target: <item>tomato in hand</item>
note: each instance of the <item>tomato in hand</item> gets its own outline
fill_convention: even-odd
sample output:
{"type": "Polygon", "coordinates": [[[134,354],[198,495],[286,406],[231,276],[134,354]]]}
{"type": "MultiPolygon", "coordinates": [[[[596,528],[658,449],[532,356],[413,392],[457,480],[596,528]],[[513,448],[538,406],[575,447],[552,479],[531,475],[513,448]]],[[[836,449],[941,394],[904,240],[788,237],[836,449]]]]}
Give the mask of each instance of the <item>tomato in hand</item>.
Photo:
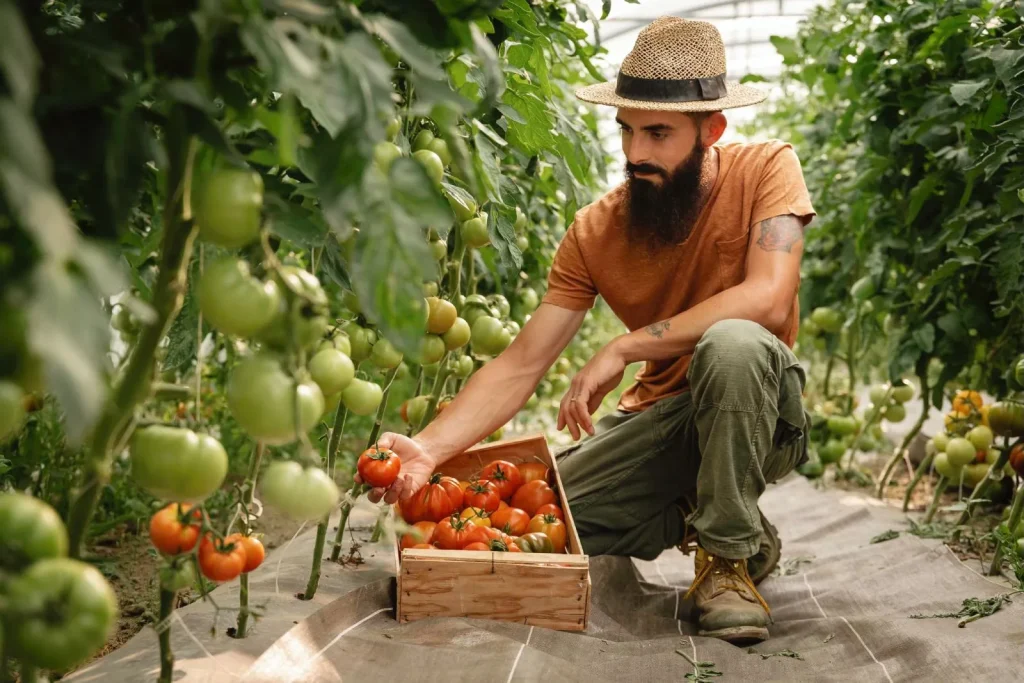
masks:
{"type": "Polygon", "coordinates": [[[433,541],[440,549],[454,550],[460,549],[465,545],[467,536],[472,529],[477,528],[473,523],[453,515],[442,520],[435,529],[433,541]]]}
{"type": "Polygon", "coordinates": [[[449,477],[442,477],[439,473],[434,473],[426,484],[409,498],[400,502],[400,509],[404,520],[409,523],[424,521],[439,522],[458,510],[462,503],[462,492],[459,488],[457,481],[449,477]]]}
{"type": "Polygon", "coordinates": [[[480,478],[492,481],[498,490],[499,495],[501,499],[509,499],[522,483],[522,477],[516,465],[510,462],[502,460],[498,460],[490,463],[483,468],[480,478]]]}
{"type": "Polygon", "coordinates": [[[192,209],[195,222],[199,227],[199,236],[201,240],[230,249],[236,249],[245,246],[258,239],[260,228],[264,186],[262,178],[259,174],[246,169],[220,168],[198,179],[192,195],[192,209]]]}
{"type": "Polygon", "coordinates": [[[551,541],[554,552],[559,553],[564,552],[566,540],[566,527],[562,520],[550,514],[545,515],[539,514],[531,519],[528,528],[528,533],[540,532],[545,534],[551,541]]]}
{"type": "Polygon", "coordinates": [[[171,503],[153,515],[150,521],[149,528],[151,543],[161,552],[168,555],[175,555],[192,550],[195,546],[199,536],[201,515],[199,509],[189,512],[192,507],[189,503],[171,503]]]}
{"type": "Polygon", "coordinates": [[[246,564],[246,551],[242,544],[228,538],[224,539],[213,539],[209,536],[205,536],[200,543],[198,558],[200,569],[203,575],[213,581],[223,582],[232,580],[240,575],[246,564]]]}
{"type": "Polygon", "coordinates": [[[544,480],[534,480],[522,485],[513,495],[511,505],[523,510],[532,517],[536,514],[538,509],[543,505],[556,503],[557,499],[556,494],[544,480]]]}
{"type": "Polygon", "coordinates": [[[364,483],[376,488],[386,488],[392,485],[399,475],[401,466],[401,460],[394,452],[385,448],[379,449],[372,446],[361,454],[357,463],[357,470],[364,483]]]}
{"type": "Polygon", "coordinates": [[[436,523],[431,521],[421,521],[413,524],[413,528],[401,537],[400,544],[400,549],[412,548],[421,545],[429,545],[431,541],[436,527],[436,523]]]}
{"type": "Polygon", "coordinates": [[[0,533],[3,537],[0,541],[0,574],[5,570],[16,574],[39,560],[66,556],[68,551],[68,535],[60,516],[52,507],[37,498],[18,492],[0,493],[0,533]]]}
{"type": "Polygon", "coordinates": [[[498,509],[501,499],[498,489],[492,481],[482,479],[472,483],[466,490],[464,497],[464,502],[467,507],[481,508],[489,513],[498,509]]]}
{"type": "Polygon", "coordinates": [[[526,512],[518,508],[510,507],[497,509],[491,516],[491,522],[493,527],[499,529],[512,536],[518,536],[526,532],[531,518],[526,512]]]}
{"type": "Polygon", "coordinates": [[[522,483],[525,484],[531,481],[539,480],[549,482],[550,471],[548,467],[542,463],[538,462],[532,462],[530,463],[523,463],[517,466],[522,478],[522,483]]]}
{"type": "Polygon", "coordinates": [[[561,508],[556,504],[545,504],[538,508],[535,515],[544,515],[549,514],[554,516],[563,521],[564,521],[564,514],[561,508]]]}

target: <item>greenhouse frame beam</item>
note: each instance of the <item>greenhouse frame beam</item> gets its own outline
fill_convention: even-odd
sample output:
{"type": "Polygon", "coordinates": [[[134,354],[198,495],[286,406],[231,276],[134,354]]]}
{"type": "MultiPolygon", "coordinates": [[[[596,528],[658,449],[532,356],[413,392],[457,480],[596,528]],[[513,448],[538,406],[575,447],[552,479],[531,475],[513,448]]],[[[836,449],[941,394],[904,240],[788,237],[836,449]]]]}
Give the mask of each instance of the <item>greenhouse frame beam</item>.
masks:
{"type": "MultiPolygon", "coordinates": [[[[693,13],[708,10],[717,9],[725,7],[738,7],[741,2],[745,2],[748,0],[716,0],[716,1],[690,7],[662,16],[672,16],[685,17],[693,13]]],[[[638,18],[633,18],[633,22],[629,27],[622,28],[609,35],[601,35],[602,42],[610,40],[633,31],[637,28],[655,20],[651,18],[638,18]]],[[[778,4],[779,10],[778,14],[769,16],[782,16],[783,10],[784,0],[778,0],[778,4]]],[[[742,15],[737,15],[738,18],[743,18],[742,15]]],[[[734,18],[732,17],[721,17],[724,18],[734,18]]],[[[621,21],[628,21],[626,18],[621,21]]]]}

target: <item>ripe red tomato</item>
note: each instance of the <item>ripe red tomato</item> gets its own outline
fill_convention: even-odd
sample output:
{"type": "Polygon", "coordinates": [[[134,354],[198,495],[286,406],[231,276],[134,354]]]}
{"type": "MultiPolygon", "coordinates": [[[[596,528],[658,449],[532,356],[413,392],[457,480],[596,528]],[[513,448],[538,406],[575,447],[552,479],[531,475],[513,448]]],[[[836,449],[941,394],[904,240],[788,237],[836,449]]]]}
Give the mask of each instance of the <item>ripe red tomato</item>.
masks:
{"type": "Polygon", "coordinates": [[[401,466],[401,460],[394,452],[385,448],[379,449],[372,446],[361,454],[357,463],[357,470],[363,481],[373,487],[384,488],[390,487],[398,477],[401,466]]]}
{"type": "Polygon", "coordinates": [[[400,549],[410,548],[419,545],[429,545],[436,527],[436,523],[429,521],[421,521],[413,524],[413,529],[402,536],[400,543],[400,549]]]}
{"type": "Polygon", "coordinates": [[[246,561],[243,568],[242,573],[248,573],[259,567],[265,559],[265,548],[260,540],[252,536],[245,536],[241,534],[233,534],[224,540],[240,544],[244,550],[246,555],[246,561]]]}
{"type": "Polygon", "coordinates": [[[494,528],[501,530],[512,536],[518,536],[526,532],[530,521],[530,516],[524,511],[518,508],[510,507],[505,507],[495,511],[491,516],[491,523],[494,528]]]}
{"type": "Polygon", "coordinates": [[[464,497],[464,504],[469,507],[481,508],[489,513],[497,510],[501,501],[501,497],[498,489],[494,483],[484,478],[473,483],[466,489],[464,497]]]}
{"type": "Polygon", "coordinates": [[[490,547],[486,544],[482,542],[475,542],[467,545],[462,548],[463,550],[476,551],[489,551],[490,547]]]}
{"type": "Polygon", "coordinates": [[[493,540],[502,540],[503,534],[496,529],[490,527],[480,526],[474,524],[470,530],[465,534],[464,543],[467,544],[478,542],[488,544],[493,540]]]}
{"type": "Polygon", "coordinates": [[[533,517],[541,506],[547,504],[555,504],[557,499],[555,492],[549,486],[546,481],[537,479],[529,482],[521,486],[512,497],[511,505],[524,510],[529,516],[533,517]]]}
{"type": "Polygon", "coordinates": [[[564,521],[564,514],[561,508],[556,504],[545,504],[538,508],[536,512],[537,515],[551,514],[559,519],[564,521]]]}
{"type": "Polygon", "coordinates": [[[1018,443],[1010,450],[1009,463],[1012,469],[1020,476],[1024,477],[1024,443],[1018,443]]]}
{"type": "Polygon", "coordinates": [[[199,536],[200,526],[196,523],[183,523],[182,518],[199,522],[201,515],[199,509],[189,513],[191,505],[186,503],[171,503],[152,516],[149,527],[151,542],[160,552],[170,555],[174,555],[192,550],[195,546],[199,536]]]}
{"type": "Polygon", "coordinates": [[[542,463],[536,462],[530,463],[523,463],[517,466],[521,475],[523,484],[536,480],[549,481],[550,469],[542,463]]]}
{"type": "Polygon", "coordinates": [[[424,487],[420,489],[410,498],[402,502],[400,506],[403,519],[409,523],[424,521],[439,522],[460,508],[462,502],[461,491],[456,480],[435,473],[424,487]]]}
{"type": "Polygon", "coordinates": [[[203,575],[213,581],[223,582],[232,580],[241,574],[246,563],[246,551],[242,544],[227,540],[212,539],[205,535],[200,544],[198,557],[200,569],[203,575]]]}
{"type": "Polygon", "coordinates": [[[552,543],[553,552],[560,553],[564,552],[566,540],[566,528],[563,522],[553,515],[537,515],[532,518],[529,524],[528,533],[538,532],[543,533],[549,537],[552,543]]]}
{"type": "Polygon", "coordinates": [[[461,549],[465,545],[466,537],[472,529],[478,528],[473,523],[453,515],[441,521],[436,527],[434,532],[433,543],[442,549],[453,550],[461,549]]]}
{"type": "Polygon", "coordinates": [[[411,546],[410,545],[410,549],[420,549],[431,550],[436,549],[436,546],[428,543],[422,543],[411,546]]]}
{"type": "Polygon", "coordinates": [[[510,462],[502,460],[498,460],[492,462],[485,466],[481,474],[481,478],[492,481],[497,488],[501,499],[508,499],[522,483],[522,477],[516,465],[510,462]]]}

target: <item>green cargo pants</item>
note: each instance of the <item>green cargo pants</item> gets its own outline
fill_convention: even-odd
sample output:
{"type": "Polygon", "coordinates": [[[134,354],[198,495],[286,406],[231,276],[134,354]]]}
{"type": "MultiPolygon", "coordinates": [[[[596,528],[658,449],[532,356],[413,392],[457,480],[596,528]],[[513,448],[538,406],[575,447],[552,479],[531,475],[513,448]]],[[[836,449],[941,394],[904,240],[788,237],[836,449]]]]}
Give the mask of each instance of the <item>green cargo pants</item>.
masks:
{"type": "Polygon", "coordinates": [[[696,346],[688,373],[690,391],[659,401],[644,411],[633,413],[618,411],[599,420],[592,435],[556,455],[571,511],[586,554],[626,555],[649,560],[682,541],[686,527],[696,531],[702,548],[729,559],[749,558],[757,552],[762,529],[756,503],[767,486],[807,460],[806,432],[810,424],[801,401],[806,374],[789,348],[762,326],[746,320],[723,320],[709,328],[696,346]],[[686,519],[680,505],[689,500],[691,512],[686,519]]]}

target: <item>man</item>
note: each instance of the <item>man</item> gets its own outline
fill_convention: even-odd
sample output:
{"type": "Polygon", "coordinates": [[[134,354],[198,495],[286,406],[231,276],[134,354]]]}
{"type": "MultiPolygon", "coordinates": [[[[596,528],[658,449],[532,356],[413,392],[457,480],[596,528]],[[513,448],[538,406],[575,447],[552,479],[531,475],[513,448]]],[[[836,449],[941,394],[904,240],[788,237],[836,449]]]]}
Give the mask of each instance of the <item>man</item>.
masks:
{"type": "Polygon", "coordinates": [[[394,449],[403,459],[403,475],[389,491],[375,490],[370,498],[392,502],[420,488],[436,466],[483,439],[515,415],[578,329],[599,294],[631,331],[613,340],[580,369],[561,403],[557,428],[590,436],[559,455],[559,467],[585,552],[654,559],[667,547],[696,545],[696,577],[690,589],[700,614],[700,633],[739,643],[766,639],[770,611],[755,587],[777,564],[780,546],[776,533],[759,512],[757,502],[766,485],[789,472],[806,458],[806,415],[800,402],[805,376],[791,350],[798,326],[797,294],[804,228],[814,215],[797,158],[785,143],[716,145],[727,125],[722,110],[758,103],[765,97],[754,89],[725,81],[725,51],[718,31],[708,23],[671,17],[658,19],[640,33],[615,82],[585,87],[576,93],[583,100],[617,107],[628,181],[577,213],[557,252],[544,301],[510,347],[475,374],[443,414],[413,439],[385,433],[379,445],[394,449]],[[646,368],[621,398],[618,412],[592,424],[591,416],[607,393],[618,385],[628,364],[645,360],[646,368]]]}

